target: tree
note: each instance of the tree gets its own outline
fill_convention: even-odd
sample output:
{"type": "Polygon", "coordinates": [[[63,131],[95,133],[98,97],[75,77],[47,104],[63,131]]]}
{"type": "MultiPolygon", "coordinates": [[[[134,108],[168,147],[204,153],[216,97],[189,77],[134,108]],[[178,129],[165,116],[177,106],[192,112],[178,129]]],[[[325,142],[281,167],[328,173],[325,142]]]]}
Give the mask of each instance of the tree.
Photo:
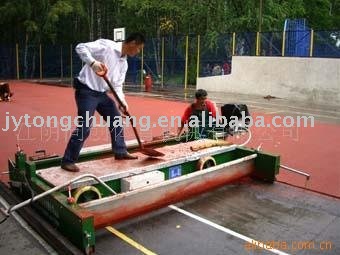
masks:
{"type": "Polygon", "coordinates": [[[333,20],[330,14],[330,12],[331,4],[329,0],[304,0],[305,4],[306,16],[305,16],[308,22],[309,26],[316,30],[327,30],[333,28],[333,20]]]}

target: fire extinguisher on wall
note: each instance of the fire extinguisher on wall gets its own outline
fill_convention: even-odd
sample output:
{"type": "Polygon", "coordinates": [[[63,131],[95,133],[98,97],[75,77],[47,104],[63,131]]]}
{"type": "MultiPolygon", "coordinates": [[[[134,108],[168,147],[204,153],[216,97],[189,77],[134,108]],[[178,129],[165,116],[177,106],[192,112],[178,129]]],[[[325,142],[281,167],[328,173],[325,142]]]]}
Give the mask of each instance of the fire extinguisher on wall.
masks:
{"type": "Polygon", "coordinates": [[[152,86],[152,78],[150,74],[147,74],[144,79],[144,83],[146,92],[151,92],[152,86]]]}

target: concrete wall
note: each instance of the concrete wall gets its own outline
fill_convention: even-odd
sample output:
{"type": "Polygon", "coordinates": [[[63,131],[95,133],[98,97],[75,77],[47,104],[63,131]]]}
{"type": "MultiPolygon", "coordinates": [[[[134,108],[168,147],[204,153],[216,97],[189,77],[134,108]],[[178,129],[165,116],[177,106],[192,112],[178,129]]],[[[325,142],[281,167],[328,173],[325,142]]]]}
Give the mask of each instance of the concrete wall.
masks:
{"type": "Polygon", "coordinates": [[[198,78],[197,84],[197,88],[202,88],[211,91],[258,95],[263,96],[269,95],[273,96],[301,101],[307,101],[322,104],[333,104],[340,105],[340,59],[318,58],[275,57],[260,57],[234,56],[232,60],[232,73],[228,75],[198,78]]]}

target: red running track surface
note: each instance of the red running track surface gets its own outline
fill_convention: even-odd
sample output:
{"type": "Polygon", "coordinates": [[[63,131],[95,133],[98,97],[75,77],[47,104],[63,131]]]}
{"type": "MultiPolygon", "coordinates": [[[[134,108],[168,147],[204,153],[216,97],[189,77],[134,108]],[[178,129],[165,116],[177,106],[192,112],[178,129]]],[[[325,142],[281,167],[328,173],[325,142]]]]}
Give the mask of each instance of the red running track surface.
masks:
{"type": "MultiPolygon", "coordinates": [[[[17,142],[28,155],[32,155],[36,150],[45,149],[50,153],[55,153],[62,155],[69,137],[74,126],[68,131],[63,131],[60,121],[63,116],[68,116],[73,119],[76,115],[76,108],[73,89],[64,87],[50,86],[15,81],[10,83],[15,94],[11,103],[0,102],[0,114],[1,118],[0,125],[1,130],[0,137],[0,172],[7,172],[7,160],[10,156],[13,160],[16,149],[17,142]],[[17,120],[26,114],[30,115],[30,124],[35,116],[43,116],[45,123],[48,116],[57,116],[58,126],[49,128],[45,125],[40,128],[36,127],[28,127],[22,123],[18,129],[14,131],[15,126],[12,120],[8,131],[4,131],[6,127],[6,117],[15,116],[17,120]]],[[[295,127],[287,128],[251,127],[252,138],[248,146],[256,148],[261,144],[263,150],[281,155],[281,164],[306,172],[312,176],[307,185],[308,189],[338,197],[340,197],[340,162],[337,157],[340,153],[339,143],[340,139],[340,125],[315,121],[315,127],[299,128],[295,127]]],[[[166,116],[169,121],[172,116],[180,116],[188,104],[184,102],[164,100],[148,97],[127,96],[130,113],[136,116],[137,120],[142,116],[150,116],[152,129],[148,130],[139,130],[143,140],[150,140],[155,136],[160,136],[164,131],[176,132],[177,127],[162,128],[157,125],[157,119],[161,116],[166,116]]],[[[93,127],[90,135],[84,146],[92,146],[110,142],[108,130],[104,127],[93,127]]],[[[277,180],[301,187],[306,185],[306,178],[281,169],[277,180]]],[[[261,115],[265,117],[266,123],[274,116],[257,112],[252,112],[253,119],[261,115]]],[[[127,140],[135,139],[131,128],[127,128],[125,132],[127,140]]],[[[8,180],[7,175],[1,174],[1,180],[8,180]]],[[[146,119],[143,119],[142,125],[147,124],[146,119]]]]}

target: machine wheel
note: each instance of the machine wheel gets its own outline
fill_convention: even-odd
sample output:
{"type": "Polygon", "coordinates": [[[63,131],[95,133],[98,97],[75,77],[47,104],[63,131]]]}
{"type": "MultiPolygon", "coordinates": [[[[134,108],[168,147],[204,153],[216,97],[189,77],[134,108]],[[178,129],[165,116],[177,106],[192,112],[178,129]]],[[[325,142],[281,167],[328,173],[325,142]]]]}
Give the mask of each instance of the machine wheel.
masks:
{"type": "Polygon", "coordinates": [[[75,190],[73,195],[75,200],[75,203],[79,203],[77,204],[83,203],[97,199],[99,199],[102,197],[100,192],[96,187],[92,186],[83,186],[85,187],[80,187],[75,190]]]}
{"type": "Polygon", "coordinates": [[[199,160],[197,164],[197,170],[201,170],[206,169],[210,167],[216,166],[216,162],[214,158],[210,156],[206,156],[208,157],[204,157],[199,160]]]}

